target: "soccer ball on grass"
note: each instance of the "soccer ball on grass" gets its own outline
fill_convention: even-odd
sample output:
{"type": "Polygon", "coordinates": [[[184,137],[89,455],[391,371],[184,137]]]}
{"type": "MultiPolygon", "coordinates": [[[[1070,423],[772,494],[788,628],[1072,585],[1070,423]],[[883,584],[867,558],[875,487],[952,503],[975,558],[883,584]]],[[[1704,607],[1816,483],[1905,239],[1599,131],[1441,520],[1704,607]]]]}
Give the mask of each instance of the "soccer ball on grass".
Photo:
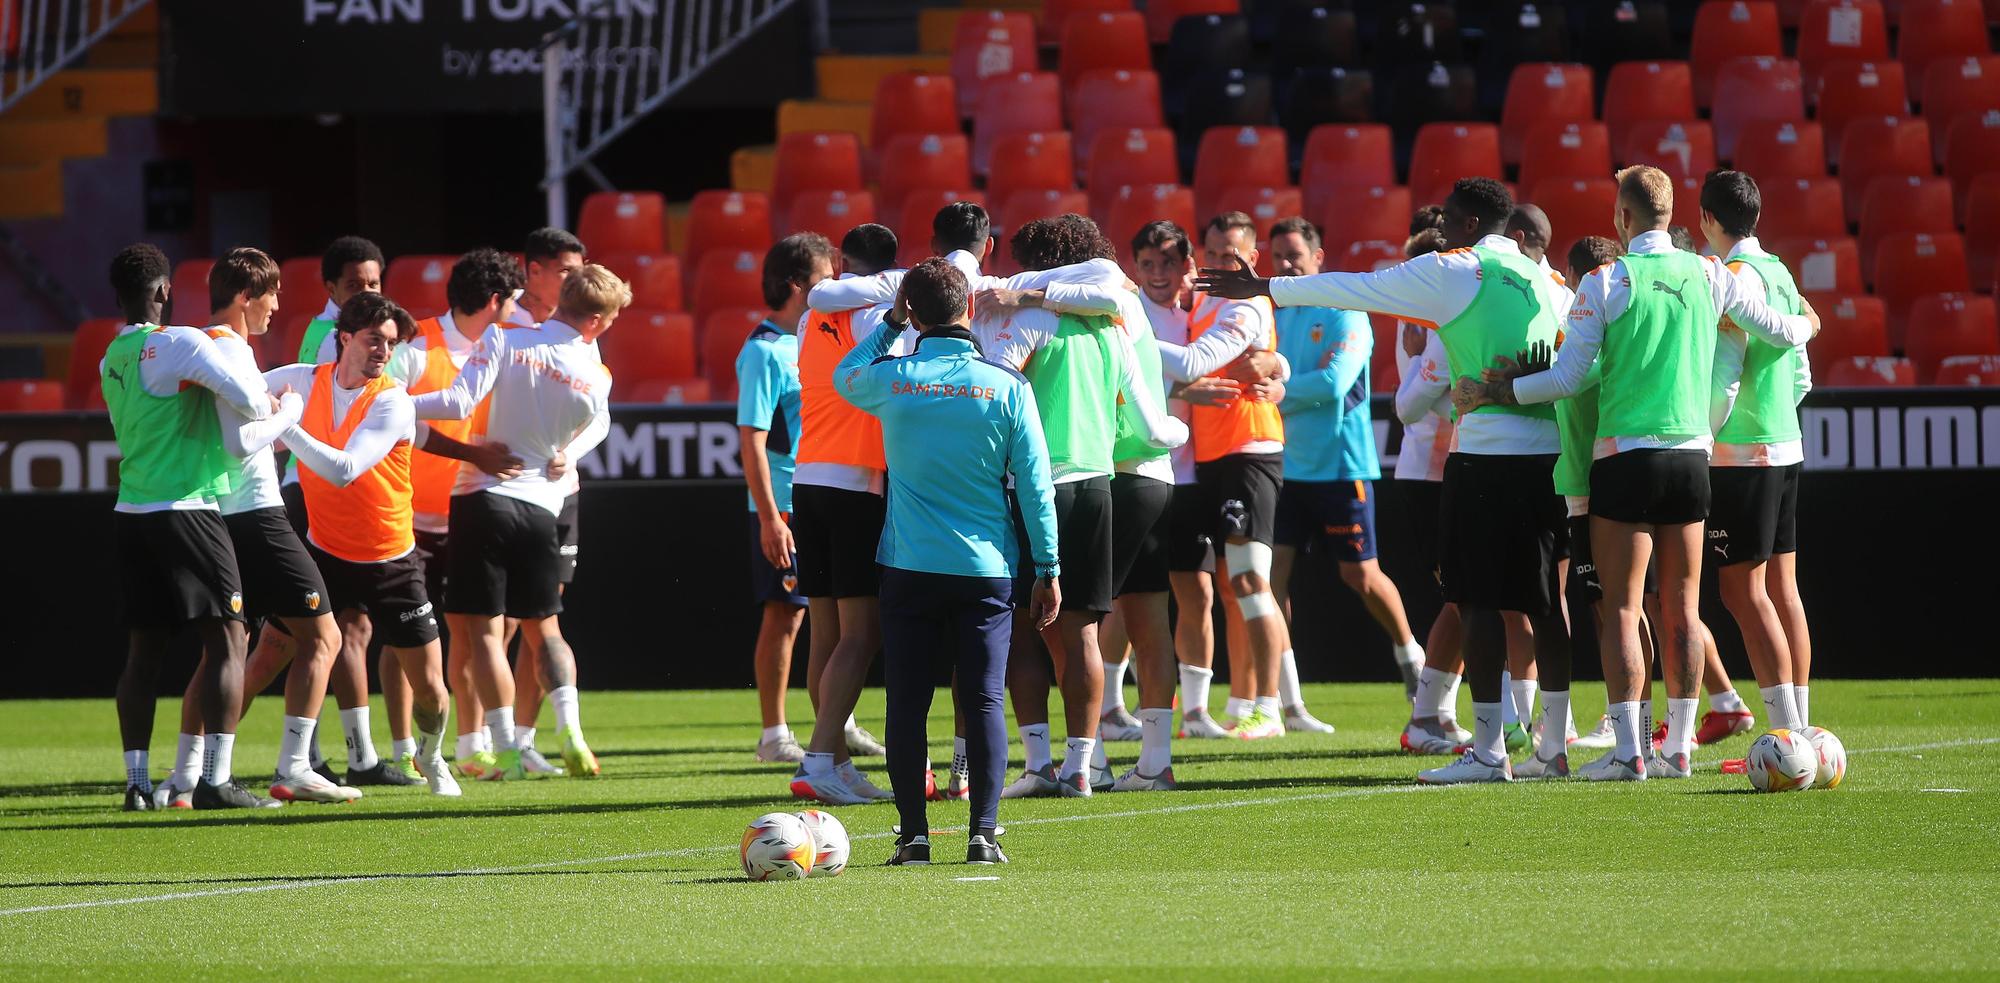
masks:
{"type": "Polygon", "coordinates": [[[740,850],[742,869],[746,877],[755,881],[804,879],[812,872],[817,848],[810,829],[800,817],[791,813],[774,812],[761,816],[751,823],[743,835],[740,850]]]}
{"type": "Polygon", "coordinates": [[[1811,786],[1815,789],[1830,789],[1838,787],[1844,778],[1847,765],[1846,751],[1840,739],[1830,731],[1816,726],[1809,726],[1802,730],[1815,752],[1816,770],[1811,786]]]}
{"type": "Polygon", "coordinates": [[[849,858],[850,846],[848,834],[838,819],[831,814],[820,810],[805,810],[795,814],[811,833],[816,850],[809,877],[833,877],[843,872],[849,858]]]}
{"type": "Polygon", "coordinates": [[[1747,754],[1746,771],[1752,785],[1760,792],[1779,792],[1801,790],[1812,787],[1818,766],[1818,758],[1805,734],[1781,728],[1771,730],[1757,738],[1747,754]]]}

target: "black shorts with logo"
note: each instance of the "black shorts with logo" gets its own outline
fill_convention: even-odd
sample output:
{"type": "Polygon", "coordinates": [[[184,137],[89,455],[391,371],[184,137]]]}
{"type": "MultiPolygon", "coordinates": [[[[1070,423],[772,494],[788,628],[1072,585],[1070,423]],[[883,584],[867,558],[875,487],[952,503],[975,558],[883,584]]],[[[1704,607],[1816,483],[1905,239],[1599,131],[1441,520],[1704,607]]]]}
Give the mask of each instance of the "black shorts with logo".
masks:
{"type": "Polygon", "coordinates": [[[218,618],[244,620],[242,583],[229,534],[220,513],[212,509],[170,510],[141,513],[113,512],[115,548],[125,625],[133,629],[171,629],[192,621],[218,618]]]}
{"type": "Polygon", "coordinates": [[[1206,504],[1206,494],[1198,483],[1174,485],[1169,511],[1167,549],[1168,568],[1170,572],[1199,572],[1212,574],[1215,569],[1215,554],[1210,510],[1206,504]]]}
{"type": "Polygon", "coordinates": [[[777,602],[799,607],[807,606],[807,598],[798,592],[797,563],[796,549],[791,559],[791,565],[781,571],[773,567],[765,556],[762,547],[761,521],[757,512],[747,512],[748,525],[752,596],[755,603],[777,602]]]}
{"type": "Polygon", "coordinates": [[[1698,449],[1662,448],[1623,451],[1595,461],[1590,469],[1591,515],[1617,522],[1652,525],[1673,525],[1700,522],[1708,517],[1711,498],[1708,452],[1698,449]]]}
{"type": "Polygon", "coordinates": [[[1356,563],[1377,557],[1374,504],[1371,483],[1359,480],[1314,482],[1286,480],[1281,490],[1274,528],[1277,545],[1294,547],[1302,552],[1327,551],[1339,562],[1356,563]]]}
{"type": "Polygon", "coordinates": [[[562,611],[559,587],[559,545],[554,514],[536,504],[487,491],[451,497],[449,520],[448,592],[443,609],[448,613],[535,619],[553,616],[562,611]]]}
{"type": "Polygon", "coordinates": [[[1203,491],[1211,536],[1216,544],[1223,544],[1234,535],[1269,546],[1275,541],[1275,521],[1282,484],[1282,453],[1264,454],[1232,454],[1212,461],[1197,463],[1197,484],[1203,491]]]}
{"type": "Polygon", "coordinates": [[[417,556],[424,569],[426,594],[433,599],[442,599],[448,597],[449,547],[449,535],[418,530],[414,532],[417,556]]]}
{"type": "Polygon", "coordinates": [[[881,572],[876,560],[886,516],[886,497],[869,492],[794,483],[791,524],[798,556],[798,592],[809,598],[836,598],[874,597],[878,595],[881,572]]]}
{"type": "MultiPolygon", "coordinates": [[[[1570,517],[1568,521],[1569,535],[1569,548],[1568,555],[1569,575],[1568,594],[1590,604],[1603,599],[1604,595],[1601,579],[1594,561],[1591,532],[1591,516],[1585,514],[1570,517]]],[[[1653,567],[1650,563],[1644,575],[1642,590],[1644,594],[1656,594],[1657,588],[1653,567]]]]}
{"type": "Polygon", "coordinates": [[[579,560],[579,504],[580,492],[574,492],[567,496],[555,521],[559,546],[558,582],[565,585],[573,582],[579,560]]]}
{"type": "Polygon", "coordinates": [[[249,618],[311,618],[331,612],[322,574],[292,527],[285,507],[272,507],[224,516],[241,579],[244,611],[249,618]]]}
{"type": "Polygon", "coordinates": [[[1164,592],[1169,590],[1168,540],[1171,528],[1170,510],[1176,487],[1170,483],[1130,473],[1117,473],[1110,480],[1113,525],[1112,572],[1114,597],[1135,594],[1164,592]]]}
{"type": "Polygon", "coordinates": [[[1441,517],[1442,481],[1398,479],[1395,486],[1397,494],[1406,502],[1404,510],[1409,519],[1412,549],[1423,569],[1430,573],[1434,581],[1438,581],[1440,560],[1438,546],[1441,517]]]}
{"type": "MultiPolygon", "coordinates": [[[[1109,614],[1115,586],[1113,554],[1114,530],[1111,482],[1108,477],[1098,476],[1054,485],[1060,571],[1058,579],[1063,610],[1109,614]]],[[[1032,563],[1020,563],[1032,582],[1032,563]]],[[[1032,586],[1021,596],[1032,596],[1032,586]]],[[[1024,550],[1021,557],[1032,555],[1024,550]]]]}
{"type": "Polygon", "coordinates": [[[1712,561],[1721,566],[1769,560],[1774,555],[1796,551],[1796,512],[1800,464],[1778,467],[1727,467],[1710,469],[1712,501],[1707,523],[1706,539],[1712,561]]]}
{"type": "Polygon", "coordinates": [[[389,647],[417,648],[436,640],[440,635],[433,605],[425,590],[422,564],[414,549],[400,558],[377,563],[353,562],[336,557],[308,542],[307,547],[327,587],[332,611],[360,609],[368,613],[376,640],[389,647]]]}
{"type": "Polygon", "coordinates": [[[1555,549],[1567,512],[1563,498],[1553,491],[1553,469],[1557,455],[1489,455],[1454,453],[1447,458],[1441,495],[1440,573],[1446,599],[1459,604],[1546,616],[1554,611],[1558,593],[1558,561],[1555,549]]]}

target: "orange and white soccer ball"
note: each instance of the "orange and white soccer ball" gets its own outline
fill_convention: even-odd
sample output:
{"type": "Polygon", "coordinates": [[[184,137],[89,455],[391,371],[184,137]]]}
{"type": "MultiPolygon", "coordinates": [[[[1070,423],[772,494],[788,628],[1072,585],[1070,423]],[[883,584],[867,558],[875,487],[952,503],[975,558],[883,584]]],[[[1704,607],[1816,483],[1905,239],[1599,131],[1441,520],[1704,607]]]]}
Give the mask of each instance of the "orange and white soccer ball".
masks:
{"type": "Polygon", "coordinates": [[[740,849],[742,869],[746,877],[754,881],[804,879],[811,874],[816,853],[816,844],[805,822],[792,813],[775,812],[761,816],[750,824],[743,836],[740,849]]]}
{"type": "Polygon", "coordinates": [[[807,810],[795,813],[812,835],[816,848],[816,853],[809,877],[833,877],[843,872],[849,859],[850,845],[848,833],[838,819],[831,814],[820,810],[807,810]]]}
{"type": "Polygon", "coordinates": [[[1817,756],[1805,734],[1781,728],[1771,730],[1757,738],[1747,754],[1746,771],[1752,786],[1763,792],[1780,792],[1802,790],[1812,787],[1818,764],[1817,756]]]}
{"type": "Polygon", "coordinates": [[[1815,726],[1809,726],[1802,730],[1815,752],[1816,768],[1812,789],[1830,789],[1838,787],[1844,778],[1847,765],[1847,756],[1843,742],[1829,730],[1815,726]]]}

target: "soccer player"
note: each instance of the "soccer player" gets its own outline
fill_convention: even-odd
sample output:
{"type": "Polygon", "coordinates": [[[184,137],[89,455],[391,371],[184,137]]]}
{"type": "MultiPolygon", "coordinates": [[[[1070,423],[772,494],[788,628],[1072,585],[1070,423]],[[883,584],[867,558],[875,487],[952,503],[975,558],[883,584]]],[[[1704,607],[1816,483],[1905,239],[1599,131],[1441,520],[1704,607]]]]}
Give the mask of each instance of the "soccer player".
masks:
{"type": "MultiPolygon", "coordinates": [[[[1399,592],[1377,561],[1373,483],[1381,478],[1369,405],[1373,331],[1367,317],[1360,312],[1311,307],[1289,307],[1276,311],[1277,348],[1295,368],[1279,409],[1286,421],[1285,474],[1277,511],[1271,584],[1290,627],[1290,579],[1300,552],[1321,549],[1334,555],[1341,581],[1358,596],[1392,642],[1394,657],[1407,686],[1413,688],[1425,658],[1411,631],[1399,592]]],[[[1325,258],[1318,229],[1303,218],[1288,218],[1272,226],[1269,239],[1275,271],[1283,276],[1311,276],[1320,272],[1325,258]]],[[[1286,731],[1329,733],[1335,728],[1310,715],[1303,702],[1295,656],[1289,647],[1280,659],[1279,694],[1286,731]]]]}
{"type": "MultiPolygon", "coordinates": [[[[1473,744],[1457,762],[1419,773],[1419,781],[1442,784],[1512,780],[1503,727],[1505,636],[1501,611],[1521,612],[1531,620],[1550,711],[1568,712],[1567,631],[1554,601],[1558,581],[1554,553],[1563,511],[1550,479],[1559,442],[1552,408],[1505,408],[1460,414],[1456,448],[1446,461],[1442,493],[1441,572],[1447,598],[1457,604],[1466,629],[1465,666],[1472,683],[1476,718],[1473,744]]],[[[1268,296],[1279,306],[1308,305],[1380,312],[1433,326],[1445,348],[1452,376],[1463,379],[1534,341],[1553,343],[1565,294],[1503,233],[1514,204],[1504,185],[1486,177],[1459,180],[1443,205],[1447,251],[1422,256],[1374,274],[1323,273],[1311,278],[1258,278],[1250,270],[1204,270],[1196,286],[1230,296],[1268,296]]]]}
{"type": "Polygon", "coordinates": [[[754,754],[758,761],[800,763],[805,755],[785,721],[785,703],[793,649],[808,601],[798,591],[797,561],[790,521],[796,445],[801,431],[798,331],[806,311],[806,298],[813,285],[833,275],[834,248],[826,238],[815,233],[796,233],[778,242],[765,256],[761,290],[772,315],[751,332],[737,358],[739,449],[749,497],[753,597],[763,610],[753,656],[763,730],[754,754]]]}
{"type": "Polygon", "coordinates": [[[101,385],[120,452],[120,484],[113,520],[117,568],[130,644],[116,699],[127,778],[123,809],[140,812],[154,807],[148,752],[155,710],[153,690],[162,659],[176,631],[192,625],[203,647],[194,687],[207,740],[191,803],[194,808],[270,807],[279,804],[250,792],[233,774],[233,750],[246,646],[241,580],[218,500],[229,492],[238,463],[224,448],[214,398],[246,420],[261,421],[280,409],[261,381],[235,367],[199,329],[160,326],[171,299],[170,266],[163,252],[148,244],[134,244],[113,256],[108,276],[125,322],[100,363],[101,385]]]}
{"type": "Polygon", "coordinates": [[[585,264],[586,247],[576,236],[565,230],[552,227],[535,229],[526,237],[522,255],[525,262],[525,274],[522,291],[516,302],[511,323],[526,327],[535,327],[552,315],[557,307],[562,287],[568,276],[585,264]]]}
{"type": "MultiPolygon", "coordinates": [[[[425,442],[429,431],[415,423],[409,397],[386,371],[394,346],[414,332],[415,322],[401,307],[379,294],[362,292],[343,305],[335,327],[341,339],[339,357],[333,364],[285,366],[266,373],[267,384],[303,394],[302,420],[281,437],[300,464],[299,477],[309,523],[307,546],[324,579],[333,610],[366,609],[414,692],[413,715],[420,736],[413,761],[434,795],[457,796],[460,790],[441,754],[449,708],[432,602],[425,593],[422,568],[415,554],[410,467],[411,450],[425,442]]],[[[350,758],[350,777],[359,764],[350,758]]]]}
{"type": "Polygon", "coordinates": [[[1606,598],[1601,646],[1616,747],[1580,773],[1596,781],[1686,776],[1684,741],[1701,670],[1705,632],[1697,609],[1703,524],[1710,506],[1708,460],[1717,416],[1710,399],[1717,385],[1716,326],[1721,315],[1779,347],[1795,347],[1817,332],[1818,317],[1801,301],[1802,317],[1772,308],[1718,261],[1677,250],[1667,232],[1672,212],[1672,181],[1657,168],[1638,166],[1621,170],[1614,224],[1628,251],[1620,260],[1585,277],[1569,315],[1565,341],[1552,366],[1543,369],[1544,356],[1524,365],[1506,364],[1485,379],[1461,378],[1455,389],[1454,402],[1464,413],[1471,407],[1532,405],[1575,395],[1583,389],[1594,362],[1601,373],[1595,460],[1590,473],[1591,551],[1606,598]],[[1644,683],[1639,641],[1644,575],[1656,549],[1661,597],[1661,656],[1670,696],[1669,740],[1660,767],[1648,769],[1638,699],[1644,683]]]}
{"type": "Polygon", "coordinates": [[[900,298],[884,325],[845,356],[834,374],[841,395],[882,422],[892,509],[878,553],[883,570],[882,604],[890,735],[889,765],[901,823],[891,866],[930,863],[925,774],[926,718],[934,692],[933,673],[938,652],[951,653],[959,704],[965,714],[971,776],[968,863],[990,864],[1007,861],[997,843],[998,792],[1005,765],[1005,722],[1002,702],[1012,616],[1015,564],[1030,561],[1036,572],[1031,610],[1038,629],[1051,626],[1061,605],[1054,494],[1034,393],[1021,374],[982,359],[968,326],[968,280],[952,263],[935,257],[913,268],[902,280],[900,298]],[[1011,475],[1028,535],[1030,558],[1017,556],[1004,477],[1011,475]],[[915,353],[902,358],[885,357],[906,319],[923,332],[915,353]]]}
{"type": "Polygon", "coordinates": [[[595,776],[601,770],[581,731],[573,655],[554,617],[562,609],[559,583],[560,542],[555,525],[566,492],[560,475],[607,436],[609,374],[593,345],[631,302],[631,289],[606,268],[587,264],[565,278],[556,311],[538,327],[488,331],[451,386],[412,398],[414,413],[420,419],[464,419],[490,398],[480,439],[504,445],[525,465],[518,476],[502,480],[462,468],[451,498],[447,615],[453,634],[472,640],[471,671],[495,745],[500,779],[527,777],[514,724],[514,679],[505,659],[505,621],[518,620],[522,634],[540,641],[540,674],[555,707],[566,772],[572,776],[595,776]]]}

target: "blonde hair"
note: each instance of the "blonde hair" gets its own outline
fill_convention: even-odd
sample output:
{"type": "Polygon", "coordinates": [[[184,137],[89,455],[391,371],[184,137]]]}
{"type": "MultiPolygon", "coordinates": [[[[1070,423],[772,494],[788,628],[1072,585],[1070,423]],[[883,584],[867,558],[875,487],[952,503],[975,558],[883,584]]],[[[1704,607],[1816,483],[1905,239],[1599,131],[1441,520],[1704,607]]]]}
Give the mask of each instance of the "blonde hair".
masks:
{"type": "Polygon", "coordinates": [[[1656,225],[1667,220],[1673,213],[1673,181],[1667,174],[1658,168],[1646,165],[1636,165],[1617,172],[1619,202],[1632,210],[1636,219],[1645,225],[1656,225]]]}
{"type": "Polygon", "coordinates": [[[559,297],[558,309],[585,319],[594,316],[614,316],[632,303],[633,296],[629,285],[605,267],[597,264],[585,264],[570,273],[564,280],[559,297]]]}

